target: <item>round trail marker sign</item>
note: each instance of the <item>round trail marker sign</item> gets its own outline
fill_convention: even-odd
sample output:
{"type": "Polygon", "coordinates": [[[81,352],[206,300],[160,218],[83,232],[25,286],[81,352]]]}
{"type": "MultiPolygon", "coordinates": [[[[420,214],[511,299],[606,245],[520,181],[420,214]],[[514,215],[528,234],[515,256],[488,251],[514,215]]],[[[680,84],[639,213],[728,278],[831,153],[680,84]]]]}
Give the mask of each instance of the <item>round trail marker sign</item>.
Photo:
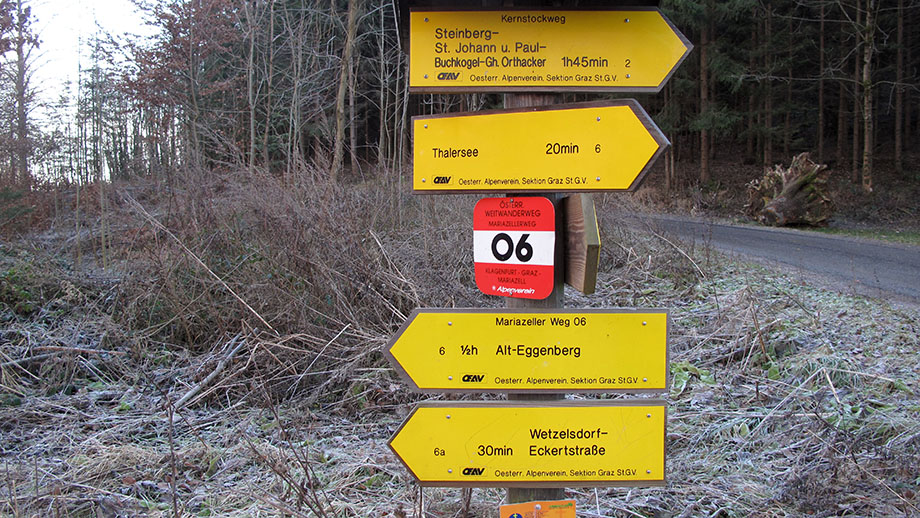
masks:
{"type": "Polygon", "coordinates": [[[514,198],[484,198],[477,203],[474,210],[474,252],[475,274],[477,286],[482,292],[489,295],[540,300],[550,296],[554,285],[555,213],[551,200],[541,197],[518,197],[514,198]]]}

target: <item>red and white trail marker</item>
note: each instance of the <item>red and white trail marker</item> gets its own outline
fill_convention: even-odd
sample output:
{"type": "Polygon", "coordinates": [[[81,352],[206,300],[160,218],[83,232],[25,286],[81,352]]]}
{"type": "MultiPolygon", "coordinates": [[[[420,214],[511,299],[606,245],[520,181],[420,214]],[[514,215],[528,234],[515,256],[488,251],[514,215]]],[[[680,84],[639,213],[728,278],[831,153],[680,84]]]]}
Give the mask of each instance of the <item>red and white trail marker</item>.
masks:
{"type": "Polygon", "coordinates": [[[476,286],[485,294],[508,297],[543,300],[551,294],[554,284],[555,214],[551,200],[541,197],[520,197],[516,198],[484,198],[477,203],[474,210],[474,253],[476,286]]]}

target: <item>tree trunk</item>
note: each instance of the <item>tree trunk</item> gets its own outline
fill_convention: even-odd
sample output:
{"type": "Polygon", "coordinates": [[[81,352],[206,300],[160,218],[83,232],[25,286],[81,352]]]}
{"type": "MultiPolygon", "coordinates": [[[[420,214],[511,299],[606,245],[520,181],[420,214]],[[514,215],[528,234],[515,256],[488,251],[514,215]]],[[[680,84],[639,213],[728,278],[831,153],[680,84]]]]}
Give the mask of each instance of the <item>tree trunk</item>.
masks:
{"type": "Polygon", "coordinates": [[[861,32],[862,24],[862,5],[860,0],[856,1],[856,21],[855,30],[857,38],[857,50],[854,54],[854,68],[853,81],[854,85],[853,100],[853,132],[852,136],[851,181],[855,184],[860,184],[860,179],[859,156],[860,152],[859,133],[859,125],[857,121],[857,117],[860,112],[860,107],[861,59],[858,49],[862,42],[861,32]]]}
{"type": "MultiPolygon", "coordinates": [[[[904,129],[903,141],[909,149],[912,147],[914,131],[912,123],[913,118],[911,107],[911,103],[913,96],[910,90],[903,91],[904,97],[904,114],[903,131],[904,129]]],[[[905,35],[905,61],[908,63],[914,63],[913,59],[914,53],[912,46],[913,42],[914,31],[908,31],[905,35]]],[[[904,14],[906,18],[906,25],[912,28],[915,20],[915,13],[916,9],[908,9],[904,14]]]]}
{"type": "Polygon", "coordinates": [[[334,143],[332,168],[330,172],[330,179],[335,182],[342,171],[344,154],[345,120],[345,109],[346,95],[348,90],[350,65],[354,49],[357,10],[359,9],[360,0],[348,0],[348,7],[345,39],[336,100],[335,111],[336,126],[334,143]]]}
{"type": "Polygon", "coordinates": [[[843,169],[845,162],[845,145],[848,129],[846,122],[846,89],[843,81],[839,81],[837,124],[837,133],[836,156],[837,167],[843,169]]]}
{"type": "MultiPolygon", "coordinates": [[[[700,45],[700,115],[704,118],[708,116],[709,108],[709,78],[708,63],[709,41],[710,37],[708,16],[704,22],[701,30],[700,45]]],[[[709,129],[705,120],[700,131],[700,184],[707,184],[711,179],[710,163],[709,160],[710,136],[709,129]]],[[[708,3],[707,1],[707,15],[709,14],[708,3]]]]}
{"type": "Polygon", "coordinates": [[[356,65],[352,59],[349,63],[349,70],[348,74],[349,78],[348,102],[349,106],[349,148],[351,171],[352,175],[357,174],[359,170],[358,166],[357,149],[357,131],[358,123],[355,112],[355,101],[356,75],[355,71],[356,65]]]}
{"type": "Polygon", "coordinates": [[[295,22],[290,15],[290,10],[285,8],[284,12],[288,34],[288,43],[292,57],[291,62],[291,72],[292,84],[290,101],[288,109],[288,135],[286,165],[284,181],[285,185],[293,185],[293,173],[296,165],[301,163],[301,118],[300,113],[302,72],[303,68],[303,48],[305,20],[303,14],[299,15],[295,26],[295,22]]]}
{"type": "Polygon", "coordinates": [[[867,0],[865,29],[863,33],[863,64],[862,69],[864,137],[862,161],[862,189],[868,193],[873,191],[873,134],[873,92],[871,64],[874,52],[874,39],[876,27],[876,18],[878,7],[878,0],[867,0]]]}
{"type": "MultiPolygon", "coordinates": [[[[767,79],[765,84],[764,105],[764,148],[763,163],[764,167],[768,168],[773,166],[773,96],[771,79],[767,79]]],[[[768,50],[765,54],[765,58],[767,73],[770,77],[774,73],[773,66],[774,61],[772,55],[769,50],[772,39],[772,21],[773,13],[772,4],[768,2],[764,19],[765,29],[764,34],[765,45],[768,50]]]]}
{"type": "Polygon", "coordinates": [[[272,112],[272,87],[274,71],[274,8],[275,4],[274,0],[268,0],[269,8],[269,37],[265,45],[268,56],[267,63],[267,69],[265,75],[266,88],[265,99],[265,121],[262,140],[262,145],[263,165],[266,171],[270,171],[271,160],[269,147],[270,139],[272,112]]]}
{"type": "MultiPolygon", "coordinates": [[[[913,123],[913,113],[911,113],[910,104],[913,97],[909,89],[904,92],[904,142],[910,150],[913,140],[914,132],[913,123]]],[[[914,55],[914,50],[912,46],[914,41],[914,31],[910,31],[904,35],[905,60],[909,63],[913,63],[914,55]]],[[[916,17],[915,13],[916,9],[909,9],[904,14],[907,18],[907,26],[912,27],[916,17]]]]}
{"type": "MultiPolygon", "coordinates": [[[[672,181],[673,171],[670,166],[669,156],[672,150],[669,147],[664,156],[665,183],[664,187],[666,196],[669,194],[672,187],[672,181]]],[[[664,97],[663,101],[665,107],[669,107],[671,98],[671,90],[670,83],[664,87],[664,97]]]]}
{"type": "MultiPolygon", "coordinates": [[[[793,73],[791,64],[793,61],[793,48],[790,37],[790,41],[787,47],[789,64],[787,68],[787,83],[786,87],[784,124],[783,135],[783,160],[786,160],[790,155],[792,124],[791,125],[792,109],[792,91],[793,73]]],[[[791,18],[788,21],[788,33],[793,35],[792,23],[791,18]]]]}
{"type": "Polygon", "coordinates": [[[904,77],[904,17],[905,13],[903,0],[898,0],[897,15],[897,42],[896,65],[895,106],[894,147],[894,153],[895,169],[898,174],[903,174],[903,149],[904,89],[903,85],[904,77]]]}
{"type": "Polygon", "coordinates": [[[676,188],[678,184],[676,176],[676,159],[678,148],[679,136],[678,134],[678,139],[673,140],[674,144],[668,149],[667,160],[668,158],[671,180],[671,186],[676,188]]]}
{"type": "Polygon", "coordinates": [[[398,155],[395,160],[400,173],[400,179],[402,176],[401,171],[409,154],[408,149],[410,148],[409,137],[408,111],[410,98],[409,95],[409,63],[407,59],[403,58],[405,65],[401,72],[403,79],[401,99],[401,104],[402,108],[397,128],[396,135],[398,135],[399,145],[398,155]]]}
{"type": "Polygon", "coordinates": [[[256,113],[254,56],[255,52],[255,36],[256,24],[254,18],[254,7],[250,8],[250,2],[243,2],[249,26],[249,53],[247,67],[247,96],[249,112],[249,156],[248,164],[249,172],[253,174],[254,170],[256,151],[256,113]]]}
{"type": "Polygon", "coordinates": [[[200,0],[194,0],[192,4],[191,19],[189,25],[189,31],[187,55],[187,62],[189,83],[189,112],[187,121],[189,136],[188,162],[198,164],[201,157],[201,151],[199,133],[199,119],[200,115],[199,98],[199,91],[200,57],[195,44],[196,39],[195,28],[198,24],[196,18],[200,15],[201,7],[200,0]]]}
{"type": "Polygon", "coordinates": [[[29,18],[24,11],[23,1],[18,0],[16,14],[17,20],[15,40],[16,63],[14,91],[16,113],[15,117],[16,137],[14,141],[16,161],[16,167],[12,173],[15,178],[14,184],[18,184],[27,190],[31,184],[31,178],[29,170],[29,159],[32,147],[29,141],[28,112],[29,94],[29,56],[31,52],[27,23],[29,18]]]}
{"type": "MultiPolygon", "coordinates": [[[[747,130],[745,152],[745,158],[747,163],[756,164],[755,136],[756,130],[756,110],[757,106],[756,102],[755,87],[751,87],[751,91],[748,96],[747,115],[747,130]]],[[[751,71],[754,69],[752,61],[749,65],[751,71]]]]}
{"type": "Polygon", "coordinates": [[[388,114],[387,107],[387,67],[385,37],[385,9],[379,9],[380,21],[380,27],[377,37],[378,41],[379,61],[378,77],[379,85],[379,122],[377,148],[377,164],[378,168],[383,168],[386,163],[386,151],[388,144],[386,119],[388,114]]]}
{"type": "Polygon", "coordinates": [[[825,106],[824,87],[825,65],[825,5],[821,2],[819,13],[819,69],[818,92],[818,111],[817,144],[817,159],[818,163],[824,163],[824,154],[825,106]]]}

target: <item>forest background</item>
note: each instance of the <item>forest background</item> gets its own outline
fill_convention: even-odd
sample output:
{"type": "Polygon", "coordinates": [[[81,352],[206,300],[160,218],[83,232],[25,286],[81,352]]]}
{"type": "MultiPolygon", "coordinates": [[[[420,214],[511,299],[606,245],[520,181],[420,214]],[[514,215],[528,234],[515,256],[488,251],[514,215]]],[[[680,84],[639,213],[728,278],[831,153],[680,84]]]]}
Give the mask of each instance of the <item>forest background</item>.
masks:
{"type": "MultiPolygon", "coordinates": [[[[407,95],[406,68],[393,3],[364,0],[310,2],[209,0],[137,2],[156,35],[150,38],[98,34],[87,42],[92,56],[81,72],[74,99],[65,94],[49,107],[52,123],[39,126],[33,116],[39,102],[32,81],[41,35],[36,33],[30,7],[25,0],[5,0],[0,3],[0,49],[3,53],[0,118],[8,123],[0,138],[0,180],[8,198],[36,189],[144,178],[170,183],[179,169],[203,168],[215,176],[232,168],[261,169],[287,182],[296,182],[300,165],[319,162],[331,180],[356,181],[396,174],[407,166],[410,152],[408,121],[412,115],[501,107],[500,95],[407,95]]],[[[920,89],[918,85],[919,34],[917,1],[665,0],[660,7],[695,45],[695,50],[660,94],[636,96],[673,143],[658,185],[664,188],[710,187],[726,180],[711,165],[724,157],[741,165],[773,166],[804,150],[869,192],[877,188],[877,161],[896,172],[894,180],[917,181],[917,172],[905,167],[906,153],[920,142],[920,89]]],[[[565,102],[612,97],[604,95],[565,94],[565,102]]]]}

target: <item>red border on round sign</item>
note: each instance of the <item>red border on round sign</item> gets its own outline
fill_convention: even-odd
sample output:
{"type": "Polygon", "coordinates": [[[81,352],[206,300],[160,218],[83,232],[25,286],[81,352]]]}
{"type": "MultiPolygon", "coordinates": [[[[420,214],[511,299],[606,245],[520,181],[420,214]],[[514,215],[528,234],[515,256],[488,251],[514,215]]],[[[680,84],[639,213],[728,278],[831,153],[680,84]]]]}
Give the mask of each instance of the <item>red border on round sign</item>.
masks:
{"type": "Polygon", "coordinates": [[[543,197],[507,197],[503,198],[484,198],[477,203],[474,210],[474,262],[477,287],[485,294],[506,297],[543,300],[551,294],[554,286],[555,210],[551,201],[543,197]]]}

